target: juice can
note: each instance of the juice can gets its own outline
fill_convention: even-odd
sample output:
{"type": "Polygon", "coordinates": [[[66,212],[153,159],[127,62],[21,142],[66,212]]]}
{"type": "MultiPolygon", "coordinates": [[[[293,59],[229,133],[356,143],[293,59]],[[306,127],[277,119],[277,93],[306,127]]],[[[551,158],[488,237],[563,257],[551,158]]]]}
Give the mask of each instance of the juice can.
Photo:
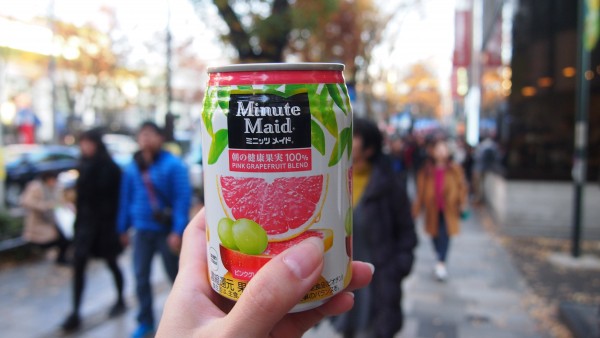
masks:
{"type": "Polygon", "coordinates": [[[283,63],[279,64],[243,64],[208,68],[208,85],[203,104],[202,131],[204,183],[207,229],[208,268],[212,288],[226,298],[237,300],[258,270],[277,254],[309,237],[318,237],[324,241],[324,270],[318,281],[291,312],[304,311],[318,306],[347,286],[351,277],[352,239],[351,172],[352,130],[352,110],[347,88],[344,81],[342,64],[316,63],[283,63]]]}

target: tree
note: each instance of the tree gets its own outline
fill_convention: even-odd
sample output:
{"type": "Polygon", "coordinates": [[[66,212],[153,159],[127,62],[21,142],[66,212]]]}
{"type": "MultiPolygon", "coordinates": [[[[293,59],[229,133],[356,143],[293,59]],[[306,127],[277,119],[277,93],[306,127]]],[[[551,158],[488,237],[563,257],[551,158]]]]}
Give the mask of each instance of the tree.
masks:
{"type": "MultiPolygon", "coordinates": [[[[278,0],[211,0],[228,29],[222,34],[222,38],[233,46],[237,52],[239,61],[243,63],[254,62],[284,62],[285,52],[289,44],[290,34],[295,29],[301,29],[299,36],[310,36],[310,32],[321,22],[337,10],[338,0],[306,1],[278,0]]],[[[207,0],[191,0],[202,13],[208,12],[200,10],[207,0]]]]}
{"type": "Polygon", "coordinates": [[[67,114],[67,128],[72,132],[80,127],[77,122],[82,116],[83,112],[90,111],[95,112],[95,119],[107,125],[119,121],[120,115],[130,103],[130,99],[123,90],[124,84],[137,81],[141,73],[130,70],[125,66],[125,59],[128,52],[128,41],[120,41],[110,35],[119,30],[114,9],[103,6],[100,13],[108,18],[109,26],[107,32],[100,31],[91,23],[79,26],[51,18],[51,24],[54,34],[55,43],[60,51],[60,55],[55,56],[49,60],[54,76],[56,109],[67,114]]]}
{"type": "MultiPolygon", "coordinates": [[[[357,72],[360,66],[368,56],[373,35],[375,31],[379,31],[384,25],[380,14],[375,7],[372,0],[340,0],[337,4],[337,10],[328,16],[309,15],[305,16],[305,12],[313,12],[318,13],[323,12],[307,8],[293,12],[299,17],[295,21],[299,27],[291,31],[289,48],[290,52],[300,54],[303,61],[314,62],[339,62],[346,65],[346,73],[348,82],[355,82],[357,72]],[[312,32],[301,27],[313,27],[312,32]]],[[[309,6],[309,3],[321,3],[316,1],[311,2],[305,1],[302,6],[309,6]]]]}
{"type": "Polygon", "coordinates": [[[411,66],[410,69],[397,85],[390,87],[388,95],[400,110],[404,110],[409,106],[414,114],[421,117],[438,117],[439,108],[441,103],[441,94],[439,88],[439,83],[433,72],[424,63],[418,63],[411,66]]]}

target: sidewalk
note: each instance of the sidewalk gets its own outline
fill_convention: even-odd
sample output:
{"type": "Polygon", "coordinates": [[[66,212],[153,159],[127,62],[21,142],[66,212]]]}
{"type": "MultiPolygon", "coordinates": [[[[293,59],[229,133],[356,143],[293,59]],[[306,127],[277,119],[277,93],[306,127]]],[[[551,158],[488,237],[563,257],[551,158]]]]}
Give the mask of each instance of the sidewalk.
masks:
{"type": "MultiPolygon", "coordinates": [[[[134,279],[132,273],[130,250],[119,260],[125,276],[125,293],[129,311],[121,317],[109,320],[107,314],[116,297],[112,276],[102,261],[94,260],[88,265],[82,310],[83,325],[80,331],[71,335],[66,335],[58,328],[71,309],[71,269],[54,265],[50,259],[27,263],[0,271],[0,326],[2,330],[2,336],[11,337],[116,337],[127,337],[136,328],[135,315],[134,279]]],[[[160,316],[170,285],[163,270],[159,256],[156,256],[153,267],[152,280],[156,294],[154,301],[156,317],[160,316]]]]}
{"type": "MultiPolygon", "coordinates": [[[[548,336],[536,330],[536,324],[527,312],[523,303],[531,293],[511,261],[505,249],[478,224],[478,218],[476,214],[464,223],[462,233],[451,242],[449,261],[450,278],[445,284],[433,280],[432,269],[434,262],[430,240],[420,231],[420,239],[415,266],[412,274],[404,283],[406,320],[404,331],[397,337],[415,338],[452,337],[468,338],[472,337],[501,338],[508,337],[531,338],[548,336]]],[[[57,328],[69,311],[70,299],[70,273],[68,269],[56,267],[48,261],[27,264],[0,271],[0,325],[3,329],[3,337],[66,337],[57,328]]],[[[119,318],[108,321],[106,314],[115,298],[111,278],[107,269],[99,261],[89,266],[83,311],[84,325],[82,331],[70,337],[127,337],[135,326],[135,308],[130,258],[127,254],[120,260],[126,273],[126,290],[130,312],[119,318]]],[[[156,314],[159,315],[170,287],[159,260],[155,259],[153,279],[157,293],[155,300],[156,314]]],[[[319,327],[308,332],[305,337],[314,338],[339,337],[325,321],[319,327]]]]}
{"type": "MultiPolygon", "coordinates": [[[[537,331],[536,324],[525,308],[523,302],[531,294],[524,281],[512,262],[506,250],[481,227],[477,214],[473,214],[463,225],[461,233],[451,241],[449,256],[449,280],[445,283],[436,282],[433,277],[434,256],[431,241],[423,232],[419,224],[419,245],[416,251],[416,262],[411,275],[404,283],[404,296],[405,324],[402,334],[396,336],[406,338],[507,338],[511,337],[520,338],[549,337],[543,333],[537,331]]],[[[305,336],[312,338],[338,337],[327,323],[316,329],[305,336]]]]}

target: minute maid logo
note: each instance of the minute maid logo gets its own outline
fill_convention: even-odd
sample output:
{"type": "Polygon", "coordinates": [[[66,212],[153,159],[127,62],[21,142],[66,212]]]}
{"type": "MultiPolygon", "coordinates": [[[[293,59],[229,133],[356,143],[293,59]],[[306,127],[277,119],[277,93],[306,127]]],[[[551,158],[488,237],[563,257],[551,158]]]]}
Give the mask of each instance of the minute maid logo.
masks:
{"type": "Polygon", "coordinates": [[[307,93],[301,93],[287,97],[271,94],[262,93],[258,94],[231,93],[230,108],[232,112],[227,116],[229,149],[278,149],[311,148],[311,115],[307,93]]]}
{"type": "MultiPolygon", "coordinates": [[[[290,116],[301,116],[301,107],[296,105],[292,106],[287,102],[283,105],[274,106],[266,105],[260,105],[258,101],[248,100],[245,106],[243,102],[239,102],[238,108],[236,114],[239,117],[245,117],[244,130],[244,134],[269,134],[282,133],[289,134],[293,132],[292,125],[292,120],[290,116]],[[266,123],[263,121],[263,117],[287,117],[284,119],[276,119],[271,122],[273,123],[266,123]],[[250,117],[259,117],[253,121],[250,117]]],[[[269,102],[268,97],[263,95],[259,100],[263,102],[269,102]]]]}

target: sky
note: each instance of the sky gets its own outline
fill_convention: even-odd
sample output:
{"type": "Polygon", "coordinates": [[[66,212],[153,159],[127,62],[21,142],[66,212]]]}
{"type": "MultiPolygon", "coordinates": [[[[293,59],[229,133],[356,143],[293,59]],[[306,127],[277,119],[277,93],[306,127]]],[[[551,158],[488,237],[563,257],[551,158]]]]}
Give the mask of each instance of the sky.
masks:
{"type": "Polygon", "coordinates": [[[104,6],[115,8],[118,22],[122,31],[127,32],[127,37],[134,47],[132,58],[143,59],[149,56],[140,48],[135,48],[148,41],[152,41],[154,35],[165,30],[167,24],[169,9],[171,13],[171,28],[175,46],[178,38],[180,42],[193,37],[193,48],[207,60],[216,60],[222,58],[222,52],[216,48],[218,37],[198,16],[189,0],[63,0],[0,0],[0,15],[10,16],[21,20],[28,21],[34,18],[47,16],[53,7],[54,16],[62,20],[80,26],[92,21],[99,30],[107,30],[109,23],[106,17],[99,14],[99,10],[104,6]]]}
{"type": "MultiPolygon", "coordinates": [[[[382,70],[393,80],[400,78],[402,73],[412,64],[425,61],[431,64],[440,78],[449,79],[452,65],[451,60],[454,44],[454,0],[422,0],[420,4],[401,14],[394,15],[386,27],[384,42],[373,51],[376,67],[370,71],[375,72],[382,70]]],[[[382,10],[392,10],[398,6],[398,2],[387,0],[382,10]]]]}
{"type": "MultiPolygon", "coordinates": [[[[142,47],[144,42],[153,41],[153,37],[166,28],[169,6],[171,13],[171,26],[174,42],[193,39],[192,50],[198,53],[209,65],[223,62],[226,53],[218,41],[218,37],[213,28],[217,20],[211,20],[211,27],[203,21],[218,15],[215,8],[207,7],[215,13],[203,13],[200,18],[189,0],[6,0],[0,0],[0,14],[8,15],[24,20],[48,15],[52,2],[55,16],[78,25],[93,22],[101,29],[106,29],[108,23],[106,18],[98,14],[100,8],[104,5],[116,8],[117,17],[122,29],[133,44],[131,59],[138,60],[152,61],[146,50],[142,47]]],[[[392,16],[385,29],[384,42],[373,51],[373,65],[369,71],[373,74],[388,74],[388,80],[397,80],[410,65],[418,62],[425,61],[432,65],[441,79],[448,79],[451,71],[451,58],[454,40],[454,12],[455,0],[421,0],[409,10],[392,16]]],[[[404,0],[375,0],[380,10],[392,14],[404,0]]],[[[156,63],[164,62],[162,53],[155,53],[156,63]]],[[[164,45],[156,48],[164,51],[164,45]]]]}

